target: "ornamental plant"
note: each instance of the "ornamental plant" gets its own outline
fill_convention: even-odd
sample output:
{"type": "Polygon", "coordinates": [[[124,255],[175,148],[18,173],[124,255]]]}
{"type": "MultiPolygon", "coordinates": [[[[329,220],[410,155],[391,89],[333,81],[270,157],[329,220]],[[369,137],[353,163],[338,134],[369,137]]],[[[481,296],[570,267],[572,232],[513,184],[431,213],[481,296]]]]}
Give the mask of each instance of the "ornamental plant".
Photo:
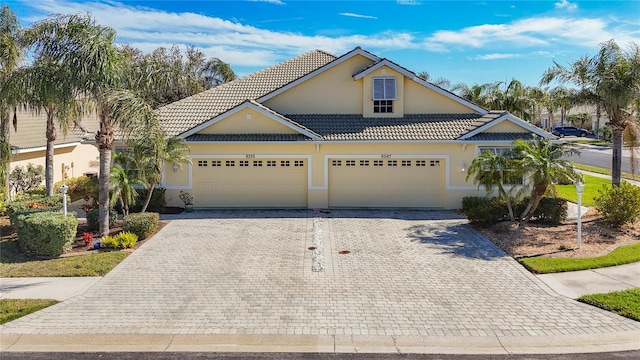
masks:
{"type": "Polygon", "coordinates": [[[91,246],[93,242],[94,236],[93,238],[93,233],[89,232],[84,232],[82,236],[85,246],[91,246]]]}
{"type": "Polygon", "coordinates": [[[192,205],[193,205],[194,198],[193,197],[190,193],[182,191],[180,191],[179,196],[180,199],[184,202],[185,206],[192,205]]]}

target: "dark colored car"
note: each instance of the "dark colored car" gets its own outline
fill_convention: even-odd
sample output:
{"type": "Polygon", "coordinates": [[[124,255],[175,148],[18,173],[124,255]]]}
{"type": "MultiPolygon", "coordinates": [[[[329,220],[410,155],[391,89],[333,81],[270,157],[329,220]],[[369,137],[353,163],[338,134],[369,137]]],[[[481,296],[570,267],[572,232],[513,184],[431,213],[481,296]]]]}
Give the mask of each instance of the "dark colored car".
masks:
{"type": "Polygon", "coordinates": [[[552,134],[558,136],[558,137],[571,136],[578,136],[583,137],[587,136],[588,132],[588,130],[570,126],[565,126],[563,127],[556,127],[552,130],[552,134]]]}

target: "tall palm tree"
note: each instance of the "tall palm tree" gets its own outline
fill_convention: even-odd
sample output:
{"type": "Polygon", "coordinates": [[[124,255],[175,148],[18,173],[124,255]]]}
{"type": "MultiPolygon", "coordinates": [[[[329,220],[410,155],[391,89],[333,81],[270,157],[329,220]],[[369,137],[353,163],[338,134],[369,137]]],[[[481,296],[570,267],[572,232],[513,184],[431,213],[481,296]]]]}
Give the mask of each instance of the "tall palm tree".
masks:
{"type": "Polygon", "coordinates": [[[13,109],[13,117],[14,129],[17,125],[16,108],[19,102],[19,88],[15,86],[12,76],[17,67],[24,55],[22,44],[20,40],[21,32],[21,28],[16,16],[7,5],[3,5],[0,11],[0,176],[2,187],[0,194],[7,193],[7,199],[10,199],[9,194],[9,165],[11,158],[10,135],[11,112],[13,109]]]}
{"type": "Polygon", "coordinates": [[[540,137],[532,141],[516,140],[513,151],[517,160],[515,163],[518,168],[518,172],[524,175],[525,179],[524,183],[525,185],[524,189],[530,191],[531,198],[525,210],[521,215],[522,222],[528,222],[536,210],[543,196],[549,187],[561,180],[567,179],[575,182],[582,178],[574,169],[569,161],[561,160],[561,157],[580,153],[576,150],[571,148],[567,149],[560,143],[552,143],[550,139],[540,137]]]}
{"type": "Polygon", "coordinates": [[[513,197],[511,193],[513,188],[508,191],[504,188],[505,182],[505,172],[513,167],[512,161],[506,157],[489,150],[483,150],[480,155],[473,160],[467,171],[467,180],[473,176],[474,180],[478,187],[483,186],[488,194],[493,192],[496,187],[498,190],[499,197],[503,199],[506,203],[509,215],[511,221],[515,223],[515,219],[512,202],[513,197]]]}
{"type": "Polygon", "coordinates": [[[582,92],[589,92],[593,96],[595,105],[601,105],[609,117],[609,125],[612,129],[613,134],[612,175],[612,184],[618,186],[621,180],[621,170],[623,133],[628,126],[635,133],[640,132],[640,127],[633,120],[634,103],[640,96],[640,49],[637,43],[632,43],[627,51],[619,47],[612,39],[601,44],[600,48],[597,54],[591,57],[585,56],[566,67],[556,63],[543,74],[540,84],[547,84],[555,80],[577,86],[582,92]]]}
{"type": "Polygon", "coordinates": [[[33,25],[28,34],[36,52],[46,54],[47,58],[66,68],[66,73],[73,82],[73,87],[79,96],[83,96],[93,101],[99,120],[99,128],[95,137],[100,159],[99,182],[99,200],[100,236],[107,236],[109,227],[108,221],[111,153],[114,147],[115,130],[125,139],[133,133],[145,134],[145,127],[157,124],[157,116],[145,101],[136,97],[132,92],[122,89],[124,55],[114,44],[116,33],[112,28],[98,25],[89,14],[55,15],[33,25]]]}

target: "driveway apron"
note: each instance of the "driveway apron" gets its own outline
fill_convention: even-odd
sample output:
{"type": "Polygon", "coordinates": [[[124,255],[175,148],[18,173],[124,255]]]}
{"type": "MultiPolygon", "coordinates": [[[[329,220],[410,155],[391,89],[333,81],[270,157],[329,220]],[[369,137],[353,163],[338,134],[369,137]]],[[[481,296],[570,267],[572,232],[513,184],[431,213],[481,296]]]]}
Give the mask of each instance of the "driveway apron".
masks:
{"type": "Polygon", "coordinates": [[[176,218],[85,293],[2,326],[1,333],[56,334],[290,334],[441,336],[544,336],[605,333],[640,330],[640,323],[558,296],[516,262],[471,229],[464,218],[448,211],[334,210],[323,212],[307,210],[239,211],[196,212],[176,218]]]}

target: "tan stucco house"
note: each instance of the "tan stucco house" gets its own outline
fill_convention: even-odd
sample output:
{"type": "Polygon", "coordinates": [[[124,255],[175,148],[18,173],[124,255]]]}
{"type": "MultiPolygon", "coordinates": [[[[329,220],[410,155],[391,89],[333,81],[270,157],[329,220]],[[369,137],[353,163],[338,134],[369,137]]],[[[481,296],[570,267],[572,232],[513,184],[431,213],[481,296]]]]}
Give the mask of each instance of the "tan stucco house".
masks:
{"type": "Polygon", "coordinates": [[[299,208],[368,207],[459,208],[463,196],[484,194],[471,181],[466,181],[466,168],[483,148],[501,149],[510,146],[515,139],[531,139],[534,135],[549,137],[548,133],[504,111],[488,111],[420,78],[413,72],[387,59],[379,57],[359,47],[339,57],[320,50],[312,51],[245,77],[159,108],[160,121],[169,134],[183,137],[190,146],[190,164],[181,168],[166,163],[164,179],[169,205],[180,206],[179,191],[186,191],[194,195],[196,208],[274,207],[299,208]]]}
{"type": "MultiPolygon", "coordinates": [[[[93,138],[93,134],[89,130],[95,131],[98,126],[98,120],[95,115],[85,117],[76,125],[71,126],[66,136],[58,129],[54,149],[54,182],[69,178],[81,176],[85,174],[97,174],[99,167],[99,154],[96,146],[84,140],[93,138]]],[[[46,138],[46,114],[23,110],[17,113],[17,124],[16,129],[12,128],[9,140],[11,148],[10,172],[17,166],[25,167],[30,163],[45,166],[46,138]]]]}

